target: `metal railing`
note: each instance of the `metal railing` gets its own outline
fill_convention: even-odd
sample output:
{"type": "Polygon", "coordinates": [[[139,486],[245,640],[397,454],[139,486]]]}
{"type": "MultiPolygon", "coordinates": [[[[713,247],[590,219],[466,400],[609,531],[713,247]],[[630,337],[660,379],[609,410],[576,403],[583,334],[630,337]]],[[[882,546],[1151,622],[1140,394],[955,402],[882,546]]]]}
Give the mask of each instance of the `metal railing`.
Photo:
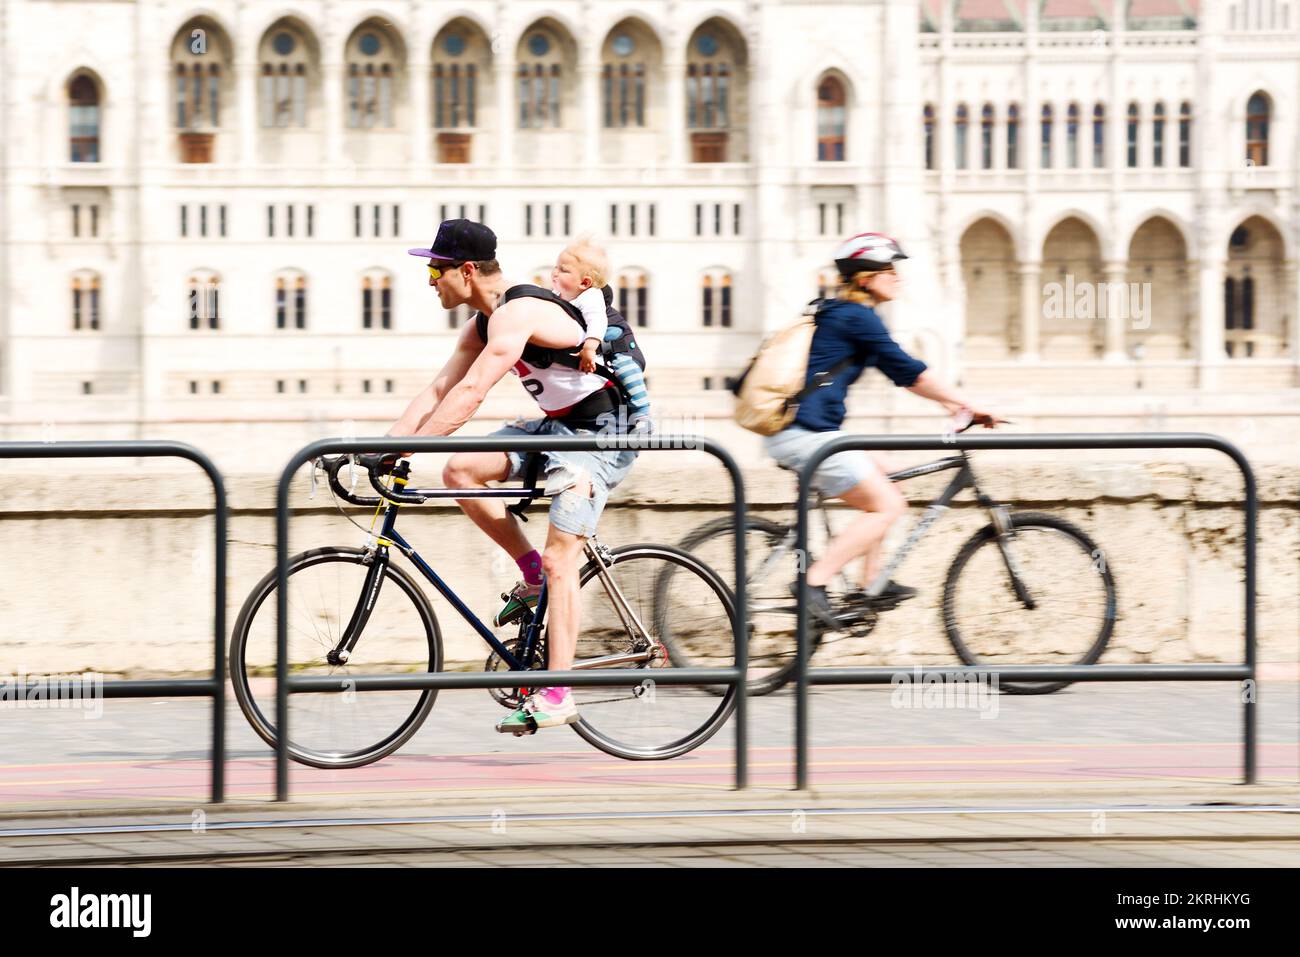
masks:
{"type": "MultiPolygon", "coordinates": [[[[1242,472],[1245,488],[1245,596],[1244,619],[1245,660],[1243,664],[1049,665],[930,667],[911,666],[908,671],[922,680],[929,674],[966,676],[997,675],[999,680],[1068,681],[1250,681],[1252,693],[1243,695],[1243,784],[1255,784],[1258,681],[1256,677],[1256,575],[1257,491],[1254,473],[1241,450],[1219,436],[1197,433],[1066,433],[1037,435],[845,436],[830,441],[817,450],[800,470],[796,554],[807,555],[809,498],[813,473],[822,462],[836,453],[854,450],[904,451],[939,450],[1200,449],[1218,450],[1231,458],[1242,472]]],[[[806,562],[798,563],[796,698],[796,790],[808,788],[809,685],[889,684],[899,672],[899,668],[808,668],[809,644],[806,562]]]]}
{"type": "MultiPolygon", "coordinates": [[[[330,453],[475,452],[585,452],[619,450],[654,451],[689,449],[707,452],[721,461],[731,479],[735,496],[732,507],[735,532],[735,619],[732,627],[737,659],[731,668],[673,668],[654,671],[654,681],[667,685],[729,684],[736,688],[735,785],[738,790],[748,785],[745,677],[747,668],[744,530],[745,504],[743,477],[731,453],[713,440],[694,436],[639,438],[604,436],[578,436],[490,437],[414,437],[321,440],[303,447],[287,462],[278,483],[276,508],[277,614],[276,723],[276,801],[289,800],[289,721],[288,696],[293,693],[337,693],[342,690],[338,681],[288,675],[287,579],[290,487],[300,466],[330,453]]],[[[350,676],[346,687],[351,691],[516,687],[519,679],[515,672],[499,671],[467,673],[432,672],[419,674],[350,676]]],[[[620,670],[528,671],[529,679],[537,686],[636,686],[646,679],[641,669],[620,670]]]]}
{"type": "Polygon", "coordinates": [[[225,622],[228,507],[223,477],[208,455],[190,445],[172,441],[76,441],[70,442],[0,442],[0,459],[130,458],[145,457],[174,457],[187,459],[199,465],[212,482],[215,499],[214,653],[212,678],[203,679],[116,680],[102,683],[103,698],[176,697],[210,697],[212,701],[211,803],[222,803],[224,798],[225,744],[225,622]]]}

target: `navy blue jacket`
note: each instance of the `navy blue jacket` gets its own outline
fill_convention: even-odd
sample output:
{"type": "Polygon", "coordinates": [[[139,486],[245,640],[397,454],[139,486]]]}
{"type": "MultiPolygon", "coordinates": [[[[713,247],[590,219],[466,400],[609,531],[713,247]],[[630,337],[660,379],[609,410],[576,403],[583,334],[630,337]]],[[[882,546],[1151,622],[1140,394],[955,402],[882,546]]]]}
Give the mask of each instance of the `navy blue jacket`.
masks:
{"type": "Polygon", "coordinates": [[[812,431],[821,432],[839,430],[847,413],[845,402],[848,390],[868,367],[875,366],[898,386],[911,386],[927,367],[924,363],[908,355],[892,338],[878,314],[870,307],[844,300],[831,300],[818,312],[816,329],[811,343],[806,384],[818,373],[828,371],[845,359],[851,359],[850,364],[838,373],[830,383],[816,389],[801,403],[793,425],[812,431]]]}

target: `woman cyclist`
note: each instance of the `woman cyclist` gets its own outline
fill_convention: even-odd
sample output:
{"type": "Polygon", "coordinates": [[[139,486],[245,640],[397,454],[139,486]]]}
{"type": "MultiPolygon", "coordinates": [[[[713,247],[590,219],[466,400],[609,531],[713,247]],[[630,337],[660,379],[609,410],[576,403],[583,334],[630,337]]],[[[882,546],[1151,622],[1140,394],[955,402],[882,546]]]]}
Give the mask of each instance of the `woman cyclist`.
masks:
{"type": "MultiPolygon", "coordinates": [[[[867,367],[875,366],[896,384],[939,404],[951,415],[963,415],[989,429],[1004,421],[974,407],[893,340],[874,307],[897,297],[900,282],[893,263],[908,258],[895,239],[880,233],[861,233],[846,240],[834,254],[841,281],[834,298],[826,300],[817,313],[807,370],[807,385],[817,376],[834,373],[802,401],[792,425],[764,440],[767,452],[783,466],[798,470],[821,445],[843,434],[847,392],[867,367]]],[[[869,599],[865,592],[879,571],[881,544],[890,526],[907,510],[906,500],[866,451],[856,450],[836,454],[819,465],[812,482],[825,497],[841,499],[863,513],[831,541],[807,572],[810,609],[832,628],[837,623],[825,588],[854,558],[863,558],[862,592],[855,597],[883,611],[916,594],[916,589],[890,581],[881,595],[869,599]]]]}

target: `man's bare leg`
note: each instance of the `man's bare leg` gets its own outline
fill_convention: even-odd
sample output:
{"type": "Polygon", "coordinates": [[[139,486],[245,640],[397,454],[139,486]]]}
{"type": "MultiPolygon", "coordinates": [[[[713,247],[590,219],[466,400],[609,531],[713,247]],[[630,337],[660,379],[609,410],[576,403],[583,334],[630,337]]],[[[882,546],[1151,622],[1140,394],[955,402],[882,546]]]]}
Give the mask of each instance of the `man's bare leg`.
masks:
{"type": "MultiPolygon", "coordinates": [[[[524,534],[516,517],[507,511],[505,502],[499,499],[480,498],[457,500],[457,503],[473,522],[514,559],[521,559],[534,549],[524,534]]],[[[453,455],[444,468],[443,479],[445,487],[457,489],[487,488],[487,481],[505,481],[509,471],[509,458],[504,452],[460,453],[453,455]]]]}
{"type": "MultiPolygon", "coordinates": [[[[548,528],[548,535],[542,559],[548,594],[547,623],[547,641],[548,669],[563,670],[572,668],[580,626],[579,563],[586,541],[584,537],[561,531],[551,524],[548,528]]],[[[573,488],[579,494],[589,494],[589,486],[584,485],[573,488]]]]}

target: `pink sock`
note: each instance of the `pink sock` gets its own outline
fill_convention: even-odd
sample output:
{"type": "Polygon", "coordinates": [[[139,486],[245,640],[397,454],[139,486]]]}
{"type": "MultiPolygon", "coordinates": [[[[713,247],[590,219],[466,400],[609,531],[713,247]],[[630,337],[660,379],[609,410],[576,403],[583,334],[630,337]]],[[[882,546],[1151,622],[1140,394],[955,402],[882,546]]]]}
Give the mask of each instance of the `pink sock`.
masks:
{"type": "Polygon", "coordinates": [[[538,585],[542,582],[541,557],[538,551],[534,549],[524,556],[515,560],[524,577],[525,582],[530,585],[538,585]]]}
{"type": "Polygon", "coordinates": [[[559,704],[570,691],[570,687],[554,687],[542,689],[541,694],[547,701],[553,704],[559,704]]]}

